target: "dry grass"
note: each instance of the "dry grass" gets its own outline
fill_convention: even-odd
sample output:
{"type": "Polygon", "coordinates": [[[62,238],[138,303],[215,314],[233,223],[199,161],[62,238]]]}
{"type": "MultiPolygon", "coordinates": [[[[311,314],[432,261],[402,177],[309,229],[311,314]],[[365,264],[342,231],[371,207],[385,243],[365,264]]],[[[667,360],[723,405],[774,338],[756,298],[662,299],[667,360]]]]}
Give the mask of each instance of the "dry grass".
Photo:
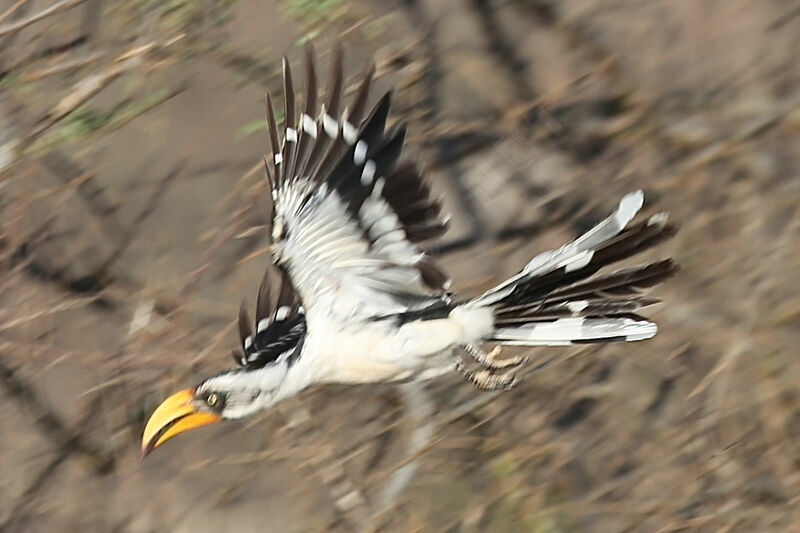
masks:
{"type": "Polygon", "coordinates": [[[791,531],[799,521],[800,460],[795,443],[800,432],[800,365],[791,347],[800,344],[800,178],[800,91],[798,8],[789,1],[708,0],[703,2],[416,0],[393,9],[379,2],[341,0],[311,10],[306,3],[97,1],[48,2],[0,2],[0,438],[0,529],[11,531],[319,531],[791,531]],[[255,291],[264,263],[265,197],[260,171],[262,91],[277,89],[277,59],[284,50],[297,56],[297,35],[314,36],[322,62],[335,35],[344,40],[354,64],[375,54],[382,85],[397,85],[397,116],[411,121],[412,155],[427,163],[434,185],[454,215],[452,231],[436,250],[462,290],[472,293],[513,272],[536,251],[558,245],[601,217],[627,190],[645,188],[648,214],[667,210],[683,229],[661,252],[683,264],[680,276],[655,292],[666,302],[653,312],[662,332],[646,344],[538,351],[523,386],[506,394],[480,394],[453,376],[416,390],[393,387],[328,388],[310,391],[249,423],[222,425],[177,440],[141,464],[137,443],[144,417],[163,395],[227,364],[238,299],[255,291]]]}

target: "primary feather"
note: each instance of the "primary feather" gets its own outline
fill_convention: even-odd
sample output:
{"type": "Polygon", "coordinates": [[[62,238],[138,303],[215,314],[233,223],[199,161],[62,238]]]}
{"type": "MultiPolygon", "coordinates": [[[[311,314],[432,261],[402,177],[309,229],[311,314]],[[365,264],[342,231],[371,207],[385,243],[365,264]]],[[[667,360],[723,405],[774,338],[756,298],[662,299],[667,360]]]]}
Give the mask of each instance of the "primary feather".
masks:
{"type": "Polygon", "coordinates": [[[391,99],[388,92],[364,119],[374,68],[370,66],[362,78],[349,111],[340,111],[343,80],[341,50],[335,51],[329,100],[316,121],[310,119],[316,103],[313,52],[308,48],[306,54],[308,78],[305,110],[300,118],[301,130],[299,135],[296,128],[294,86],[288,62],[284,61],[284,98],[286,121],[280,139],[270,97],[268,101],[268,121],[273,158],[270,171],[274,202],[273,241],[275,260],[291,277],[312,321],[321,309],[342,317],[363,316],[403,310],[440,293],[448,278],[416,247],[419,241],[441,235],[446,224],[439,218],[439,203],[428,199],[428,191],[412,164],[397,165],[406,130],[401,126],[385,130],[391,99]]]}

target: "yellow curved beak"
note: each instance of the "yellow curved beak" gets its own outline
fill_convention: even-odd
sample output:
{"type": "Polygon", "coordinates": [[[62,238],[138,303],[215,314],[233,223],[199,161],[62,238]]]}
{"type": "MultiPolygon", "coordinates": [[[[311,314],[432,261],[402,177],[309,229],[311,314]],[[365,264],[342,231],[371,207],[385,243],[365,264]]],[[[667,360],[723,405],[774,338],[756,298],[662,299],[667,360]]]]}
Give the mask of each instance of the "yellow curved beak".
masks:
{"type": "Polygon", "coordinates": [[[170,396],[159,405],[149,419],[145,427],[142,439],[142,458],[146,457],[156,448],[173,437],[187,430],[217,422],[222,419],[218,414],[196,411],[192,402],[195,390],[191,388],[182,390],[170,396]]]}

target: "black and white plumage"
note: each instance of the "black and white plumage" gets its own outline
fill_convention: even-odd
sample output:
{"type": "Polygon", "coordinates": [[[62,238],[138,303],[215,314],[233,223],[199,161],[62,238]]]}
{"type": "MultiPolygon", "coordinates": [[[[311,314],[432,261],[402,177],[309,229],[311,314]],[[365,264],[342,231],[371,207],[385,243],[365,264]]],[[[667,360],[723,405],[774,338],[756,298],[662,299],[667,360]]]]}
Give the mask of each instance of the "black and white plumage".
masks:
{"type": "Polygon", "coordinates": [[[246,369],[253,370],[275,362],[283,358],[288,359],[299,355],[306,332],[305,312],[296,297],[295,292],[286,278],[282,278],[280,292],[274,308],[270,302],[270,291],[269,269],[267,269],[258,291],[256,310],[255,330],[253,331],[244,301],[239,310],[238,327],[242,349],[233,351],[232,355],[235,362],[246,369]]]}
{"type": "MultiPolygon", "coordinates": [[[[656,332],[656,325],[635,313],[656,301],[640,294],[674,274],[678,267],[668,259],[597,275],[601,268],[628,258],[673,236],[675,229],[663,214],[631,224],[644,202],[641,190],[625,196],[614,213],[571,244],[537,255],[516,275],[474,299],[459,299],[448,293],[449,278],[417,244],[441,237],[448,225],[415,164],[401,160],[405,126],[387,127],[392,93],[385,94],[369,112],[367,105],[374,68],[369,66],[349,105],[345,106],[342,49],[334,50],[330,78],[324,100],[318,93],[313,54],[309,46],[306,50],[305,96],[299,114],[290,64],[284,59],[284,125],[279,130],[271,97],[267,97],[267,122],[271,154],[264,160],[272,198],[272,260],[282,276],[281,293],[274,308],[269,300],[269,280],[263,280],[257,299],[256,321],[252,324],[243,307],[238,321],[243,350],[233,355],[240,368],[207,379],[191,391],[189,403],[194,411],[223,418],[238,418],[260,411],[314,384],[384,382],[430,378],[456,369],[481,388],[507,388],[515,383],[513,376],[500,374],[499,370],[519,364],[520,360],[495,361],[496,350],[486,355],[480,348],[481,344],[543,346],[650,339],[656,332]],[[465,354],[481,368],[474,372],[462,361],[465,354]]],[[[152,448],[170,437],[152,431],[143,444],[152,448]]]]}

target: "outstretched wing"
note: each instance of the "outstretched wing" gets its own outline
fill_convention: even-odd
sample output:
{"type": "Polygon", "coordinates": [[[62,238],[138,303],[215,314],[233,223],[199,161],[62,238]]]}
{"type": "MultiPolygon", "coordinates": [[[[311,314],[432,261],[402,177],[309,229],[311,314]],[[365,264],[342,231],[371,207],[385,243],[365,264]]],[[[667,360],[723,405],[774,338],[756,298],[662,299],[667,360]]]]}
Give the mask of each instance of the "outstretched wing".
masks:
{"type": "Polygon", "coordinates": [[[242,350],[233,350],[232,355],[235,362],[241,366],[253,369],[262,367],[281,358],[292,358],[299,354],[306,331],[305,313],[290,282],[282,275],[279,294],[275,304],[271,303],[269,278],[270,270],[268,266],[260,286],[257,298],[255,328],[254,332],[244,301],[240,307],[238,325],[242,350]]]}
{"type": "Polygon", "coordinates": [[[273,253],[275,261],[290,277],[312,321],[315,313],[333,314],[344,318],[401,312],[429,302],[443,293],[449,280],[419,248],[416,243],[438,237],[446,231],[446,222],[440,218],[441,204],[429,198],[430,191],[414,163],[399,161],[405,136],[404,125],[386,129],[391,93],[385,94],[369,113],[365,113],[374,67],[367,70],[348,109],[342,103],[344,83],[341,48],[335,49],[326,101],[317,112],[317,87],[313,51],[306,47],[306,87],[303,111],[296,117],[294,84],[289,63],[284,57],[284,135],[279,136],[271,98],[267,99],[268,128],[272,152],[271,162],[265,161],[273,199],[273,253]]]}

